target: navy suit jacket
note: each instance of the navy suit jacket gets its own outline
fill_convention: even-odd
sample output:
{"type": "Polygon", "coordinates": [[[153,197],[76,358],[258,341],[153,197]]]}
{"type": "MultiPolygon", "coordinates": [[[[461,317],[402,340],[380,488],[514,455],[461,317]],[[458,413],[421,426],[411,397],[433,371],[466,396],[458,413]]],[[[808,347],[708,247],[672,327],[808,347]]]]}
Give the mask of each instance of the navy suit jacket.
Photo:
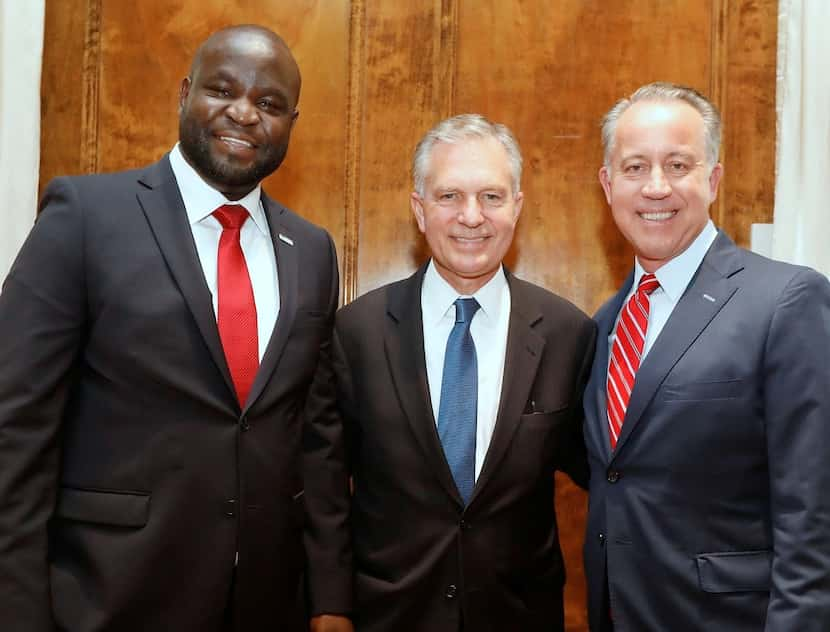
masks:
{"type": "Polygon", "coordinates": [[[600,335],[592,373],[585,395],[585,437],[591,469],[589,511],[585,549],[591,631],[607,630],[609,605],[616,632],[704,631],[709,632],[825,632],[830,629],[830,285],[825,277],[809,269],[775,262],[736,247],[726,235],[719,233],[691,282],[639,369],[616,450],[610,451],[606,413],[607,341],[633,278],[596,315],[600,335]]]}
{"type": "Polygon", "coordinates": [[[329,235],[267,197],[262,199],[276,253],[281,310],[247,403],[240,410],[222,349],[213,308],[175,178],[166,157],[145,169],[115,174],[59,178],[46,187],[39,218],[6,279],[0,303],[0,629],[32,632],[145,631],[219,632],[235,574],[234,613],[238,630],[292,629],[303,624],[297,598],[302,582],[304,505],[301,443],[306,395],[320,355],[328,348],[338,293],[336,255],[329,235]]]}

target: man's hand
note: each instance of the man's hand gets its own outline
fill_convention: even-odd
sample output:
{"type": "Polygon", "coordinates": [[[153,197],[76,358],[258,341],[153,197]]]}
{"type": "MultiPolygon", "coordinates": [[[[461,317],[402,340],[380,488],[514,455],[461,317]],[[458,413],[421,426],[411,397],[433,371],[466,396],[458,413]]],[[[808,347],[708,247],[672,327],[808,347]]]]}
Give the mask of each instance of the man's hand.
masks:
{"type": "Polygon", "coordinates": [[[339,615],[321,615],[312,618],[310,622],[310,632],[354,632],[353,626],[349,618],[339,615]]]}

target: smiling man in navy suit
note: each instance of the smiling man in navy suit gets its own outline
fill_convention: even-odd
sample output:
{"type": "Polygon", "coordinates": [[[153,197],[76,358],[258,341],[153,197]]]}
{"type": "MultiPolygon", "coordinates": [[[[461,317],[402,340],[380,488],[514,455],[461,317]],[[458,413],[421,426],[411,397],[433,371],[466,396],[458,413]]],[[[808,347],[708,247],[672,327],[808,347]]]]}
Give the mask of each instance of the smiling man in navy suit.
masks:
{"type": "Polygon", "coordinates": [[[585,436],[591,469],[590,502],[585,549],[591,631],[629,632],[827,632],[830,624],[830,283],[812,269],[775,262],[737,247],[708,217],[724,169],[718,161],[721,123],[717,109],[695,90],[661,82],[645,86],[610,109],[603,122],[605,162],[598,174],[615,222],[635,252],[634,269],[620,290],[595,316],[600,332],[592,374],[585,395],[585,436]]]}
{"type": "Polygon", "coordinates": [[[39,218],[6,279],[0,303],[0,629],[33,632],[145,632],[149,630],[187,632],[295,630],[306,628],[297,598],[302,588],[304,503],[301,445],[306,395],[320,356],[327,351],[338,292],[336,255],[329,235],[263,194],[259,182],[282,163],[297,114],[301,75],[288,47],[276,34],[258,26],[237,26],[214,33],[199,49],[180,93],[180,142],[156,164],[132,172],[55,179],[45,190],[39,218]]]}

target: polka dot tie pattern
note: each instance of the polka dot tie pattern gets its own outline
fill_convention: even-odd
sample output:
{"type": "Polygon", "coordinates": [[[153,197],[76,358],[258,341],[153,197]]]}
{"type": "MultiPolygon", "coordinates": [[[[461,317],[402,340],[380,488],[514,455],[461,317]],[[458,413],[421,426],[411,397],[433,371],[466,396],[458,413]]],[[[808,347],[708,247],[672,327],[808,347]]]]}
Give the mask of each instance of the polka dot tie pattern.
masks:
{"type": "Polygon", "coordinates": [[[240,241],[241,228],[249,216],[247,210],[239,205],[222,205],[212,215],[221,223],[223,230],[219,243],[217,265],[218,307],[218,328],[225,355],[240,405],[244,407],[259,366],[257,317],[252,285],[240,241]]]}

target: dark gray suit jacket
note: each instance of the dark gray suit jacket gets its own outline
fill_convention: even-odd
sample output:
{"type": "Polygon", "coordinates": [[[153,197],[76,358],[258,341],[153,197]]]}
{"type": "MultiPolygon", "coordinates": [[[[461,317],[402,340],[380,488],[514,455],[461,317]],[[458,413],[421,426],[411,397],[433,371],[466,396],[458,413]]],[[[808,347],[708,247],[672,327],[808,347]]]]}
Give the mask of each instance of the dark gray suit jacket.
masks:
{"type": "Polygon", "coordinates": [[[596,330],[590,319],[571,304],[545,290],[508,275],[512,301],[501,399],[493,437],[470,503],[465,510],[440,445],[429,393],[424,355],[421,304],[423,268],[411,277],[367,294],[337,313],[333,350],[335,390],[324,390],[321,398],[340,411],[326,428],[319,424],[319,444],[344,455],[345,471],[325,473],[329,480],[352,474],[355,492],[350,507],[346,495],[328,497],[341,501],[311,513],[328,521],[317,520],[319,539],[330,544],[327,582],[317,581],[312,600],[317,610],[326,612],[326,604],[342,604],[343,594],[351,595],[353,571],[355,628],[361,632],[414,631],[457,632],[461,616],[467,631],[498,632],[563,629],[562,588],[565,578],[553,502],[555,469],[563,469],[584,485],[587,472],[581,433],[581,395],[592,357],[596,330]],[[350,535],[353,558],[348,557],[350,535]]]}
{"type": "Polygon", "coordinates": [[[277,260],[281,309],[247,404],[239,409],[221,345],[210,297],[173,173],[166,158],[142,171],[56,179],[45,191],[41,214],[6,280],[0,303],[0,629],[32,632],[165,630],[211,632],[220,630],[238,550],[234,610],[239,630],[290,629],[302,621],[296,604],[304,562],[302,535],[304,516],[301,442],[306,396],[321,350],[326,353],[339,289],[334,246],[326,233],[263,195],[277,260]]]}
{"type": "Polygon", "coordinates": [[[607,341],[632,279],[595,315],[600,334],[594,366],[585,396],[585,436],[591,468],[590,503],[585,549],[591,631],[608,629],[608,595],[616,632],[785,632],[826,632],[830,625],[830,283],[811,269],[775,262],[736,247],[728,237],[720,232],[689,286],[640,367],[615,453],[610,452],[606,413],[607,341]]]}

